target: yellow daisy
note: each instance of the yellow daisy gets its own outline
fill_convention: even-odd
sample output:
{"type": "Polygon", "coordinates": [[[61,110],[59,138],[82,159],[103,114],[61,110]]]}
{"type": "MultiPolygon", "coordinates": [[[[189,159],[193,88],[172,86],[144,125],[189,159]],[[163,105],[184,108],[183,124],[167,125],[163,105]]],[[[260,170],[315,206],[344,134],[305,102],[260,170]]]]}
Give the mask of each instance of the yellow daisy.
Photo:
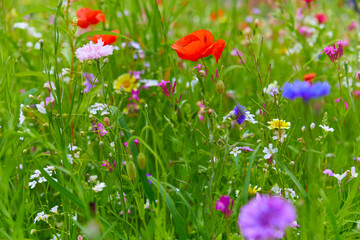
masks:
{"type": "Polygon", "coordinates": [[[127,73],[120,76],[114,81],[113,86],[116,92],[119,93],[122,87],[126,92],[131,92],[131,90],[136,89],[138,85],[138,84],[134,76],[131,75],[127,73]]]}
{"type": "Polygon", "coordinates": [[[277,119],[273,119],[273,120],[268,122],[268,123],[270,126],[269,125],[269,129],[273,130],[274,129],[289,129],[291,124],[289,123],[291,122],[285,122],[287,121],[277,119]]]}

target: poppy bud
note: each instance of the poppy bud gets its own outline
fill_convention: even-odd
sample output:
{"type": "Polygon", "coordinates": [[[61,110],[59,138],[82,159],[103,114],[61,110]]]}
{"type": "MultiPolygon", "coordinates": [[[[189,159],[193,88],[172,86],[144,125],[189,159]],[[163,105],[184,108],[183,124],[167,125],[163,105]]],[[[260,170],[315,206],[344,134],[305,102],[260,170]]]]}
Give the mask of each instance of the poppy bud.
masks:
{"type": "Polygon", "coordinates": [[[110,121],[108,117],[105,117],[104,120],[105,125],[108,126],[110,125],[110,121]]]}
{"type": "Polygon", "coordinates": [[[221,80],[217,82],[216,86],[216,90],[218,94],[222,95],[224,93],[225,87],[224,82],[221,80]]]}
{"type": "Polygon", "coordinates": [[[130,179],[130,180],[134,180],[136,177],[136,168],[134,162],[130,161],[128,161],[126,166],[127,168],[128,175],[130,179]]]}
{"type": "Polygon", "coordinates": [[[140,152],[138,155],[138,160],[137,158],[138,164],[140,169],[144,170],[146,166],[146,158],[144,153],[140,152]]]}

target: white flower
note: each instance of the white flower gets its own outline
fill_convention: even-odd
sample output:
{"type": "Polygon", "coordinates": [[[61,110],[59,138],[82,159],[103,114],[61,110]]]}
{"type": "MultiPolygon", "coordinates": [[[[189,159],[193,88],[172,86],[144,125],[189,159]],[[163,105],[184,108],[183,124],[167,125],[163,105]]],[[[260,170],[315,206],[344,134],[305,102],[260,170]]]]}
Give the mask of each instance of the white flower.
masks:
{"type": "Polygon", "coordinates": [[[54,207],[50,209],[50,212],[57,214],[58,214],[58,206],[57,205],[55,206],[54,207]]]}
{"type": "Polygon", "coordinates": [[[323,125],[319,125],[319,127],[320,127],[326,132],[334,132],[334,129],[329,127],[330,126],[323,125]]]}
{"type": "Polygon", "coordinates": [[[277,151],[278,153],[278,148],[274,148],[273,150],[273,146],[270,142],[269,147],[270,148],[264,147],[263,153],[265,153],[265,154],[264,158],[266,159],[270,159],[272,155],[276,153],[277,151]]]}
{"type": "Polygon", "coordinates": [[[47,220],[49,216],[50,215],[44,214],[43,210],[42,212],[38,213],[35,219],[34,218],[34,223],[36,223],[38,221],[43,220],[41,221],[46,221],[47,223],[47,220]]]}
{"type": "Polygon", "coordinates": [[[306,128],[305,127],[304,125],[301,129],[303,133],[304,132],[306,128]]]}
{"type": "Polygon", "coordinates": [[[96,185],[92,188],[95,192],[99,192],[102,191],[104,187],[106,187],[105,183],[101,182],[98,181],[96,185]]]}
{"type": "Polygon", "coordinates": [[[97,179],[97,175],[93,175],[89,177],[89,182],[95,181],[97,179]]]}
{"type": "Polygon", "coordinates": [[[73,164],[73,159],[71,154],[67,154],[67,158],[70,164],[73,164]]]}
{"type": "Polygon", "coordinates": [[[351,168],[351,179],[354,178],[356,178],[358,175],[359,174],[355,172],[355,166],[354,166],[352,167],[351,168]]]}
{"type": "Polygon", "coordinates": [[[282,131],[276,131],[274,132],[275,136],[271,137],[274,139],[272,140],[277,140],[282,143],[283,143],[287,136],[287,133],[286,135],[285,130],[280,130],[282,131]]]}
{"type": "Polygon", "coordinates": [[[68,68],[63,68],[62,70],[62,74],[63,76],[69,74],[70,73],[70,69],[68,68]]]}
{"type": "Polygon", "coordinates": [[[310,126],[311,129],[314,129],[315,127],[315,123],[311,123],[310,126]]]}
{"type": "Polygon", "coordinates": [[[251,114],[250,112],[245,110],[245,115],[246,113],[245,120],[253,124],[257,123],[259,122],[254,119],[255,115],[251,114]]]}
{"type": "Polygon", "coordinates": [[[39,183],[46,182],[47,181],[45,177],[40,177],[38,180],[39,183]]]}
{"type": "Polygon", "coordinates": [[[14,23],[13,26],[13,28],[23,29],[27,29],[29,26],[29,24],[25,22],[17,22],[19,23],[14,23]]]}
{"type": "Polygon", "coordinates": [[[30,176],[30,178],[31,180],[35,178],[38,178],[40,176],[41,172],[39,170],[35,170],[33,175],[30,176]]]}
{"type": "Polygon", "coordinates": [[[28,183],[28,187],[29,185],[32,190],[36,185],[37,182],[35,180],[33,181],[28,183]]]}
{"type": "Polygon", "coordinates": [[[108,108],[106,104],[100,103],[95,103],[94,105],[90,106],[89,111],[90,113],[95,115],[96,114],[100,111],[101,113],[101,115],[107,115],[110,113],[107,110],[108,108]]]}
{"type": "Polygon", "coordinates": [[[264,93],[266,93],[272,96],[274,96],[274,94],[277,95],[278,91],[278,82],[276,81],[273,82],[268,85],[268,86],[263,89],[264,93]]]}
{"type": "Polygon", "coordinates": [[[23,114],[22,108],[25,106],[22,104],[21,103],[20,108],[19,123],[20,127],[22,125],[25,120],[25,116],[23,114]]]}
{"type": "Polygon", "coordinates": [[[77,214],[76,212],[74,216],[72,216],[72,218],[75,222],[77,219],[77,214]]]}
{"type": "Polygon", "coordinates": [[[346,177],[348,173],[348,171],[345,171],[344,173],[340,175],[341,174],[334,174],[334,177],[338,179],[339,186],[341,183],[342,179],[346,177]]]}
{"type": "Polygon", "coordinates": [[[240,147],[235,147],[235,149],[234,147],[230,153],[235,157],[237,157],[237,155],[241,153],[240,147]]]}
{"type": "Polygon", "coordinates": [[[46,114],[46,110],[44,101],[39,104],[36,104],[36,106],[39,112],[43,114],[46,114]]]}

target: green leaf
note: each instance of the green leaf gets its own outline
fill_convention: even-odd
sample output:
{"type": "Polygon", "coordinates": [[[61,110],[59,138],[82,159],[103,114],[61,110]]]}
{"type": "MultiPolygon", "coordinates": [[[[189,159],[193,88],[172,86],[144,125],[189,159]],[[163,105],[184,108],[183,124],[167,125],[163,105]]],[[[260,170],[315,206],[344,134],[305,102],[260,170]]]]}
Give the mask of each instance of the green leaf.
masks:
{"type": "Polygon", "coordinates": [[[21,72],[15,73],[15,77],[30,77],[30,76],[42,78],[46,78],[46,76],[43,72],[29,71],[24,71],[26,72],[21,72]]]}
{"type": "Polygon", "coordinates": [[[154,186],[158,187],[158,191],[159,190],[162,197],[165,197],[165,201],[168,208],[172,215],[175,225],[177,231],[180,239],[187,239],[187,237],[184,228],[183,229],[184,226],[183,222],[175,206],[173,201],[169,195],[165,190],[162,184],[161,184],[153,177],[149,177],[149,180],[154,183],[154,186]]]}
{"type": "Polygon", "coordinates": [[[332,208],[327,197],[322,189],[320,189],[320,195],[324,201],[326,205],[327,209],[333,229],[335,234],[335,238],[336,240],[340,240],[341,239],[339,231],[337,227],[336,219],[335,218],[334,214],[332,210],[332,208]]]}
{"type": "Polygon", "coordinates": [[[52,14],[55,14],[56,12],[56,8],[42,7],[35,7],[37,8],[33,8],[26,11],[22,13],[18,16],[16,18],[14,21],[15,22],[22,19],[24,16],[35,13],[48,12],[52,14]]]}
{"type": "MultiPolygon", "coordinates": [[[[128,143],[129,147],[139,174],[140,180],[144,188],[145,193],[151,202],[155,202],[154,194],[151,188],[146,175],[145,171],[140,169],[137,162],[138,154],[136,146],[134,142],[135,141],[131,141],[129,142],[128,143]]],[[[125,137],[127,141],[131,138],[131,135],[126,123],[123,117],[123,115],[121,115],[118,120],[119,123],[123,130],[125,137]]]]}
{"type": "Polygon", "coordinates": [[[228,74],[230,72],[235,69],[238,69],[242,67],[241,65],[232,65],[228,67],[224,70],[223,75],[224,76],[228,74]]]}
{"type": "Polygon", "coordinates": [[[81,34],[76,40],[75,45],[75,46],[83,39],[89,37],[91,37],[95,35],[111,35],[126,39],[130,41],[134,41],[133,40],[123,35],[109,31],[92,31],[81,34]]]}
{"type": "Polygon", "coordinates": [[[248,188],[250,183],[251,169],[257,152],[261,145],[260,143],[255,149],[252,154],[250,158],[250,160],[248,170],[246,174],[245,182],[244,186],[243,195],[243,203],[245,204],[247,202],[248,198],[248,188]]]}

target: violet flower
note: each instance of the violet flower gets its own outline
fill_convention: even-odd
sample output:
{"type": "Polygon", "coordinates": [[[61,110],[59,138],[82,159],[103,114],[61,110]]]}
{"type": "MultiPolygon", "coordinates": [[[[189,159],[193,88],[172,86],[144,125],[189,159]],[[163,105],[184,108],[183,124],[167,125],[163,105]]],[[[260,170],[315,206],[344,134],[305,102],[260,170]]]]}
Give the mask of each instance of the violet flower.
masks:
{"type": "Polygon", "coordinates": [[[99,80],[95,79],[94,75],[90,73],[90,74],[86,72],[85,71],[83,75],[85,78],[85,83],[84,81],[83,86],[85,86],[84,93],[88,93],[92,88],[95,88],[95,84],[93,83],[98,83],[98,81],[99,80]]]}

